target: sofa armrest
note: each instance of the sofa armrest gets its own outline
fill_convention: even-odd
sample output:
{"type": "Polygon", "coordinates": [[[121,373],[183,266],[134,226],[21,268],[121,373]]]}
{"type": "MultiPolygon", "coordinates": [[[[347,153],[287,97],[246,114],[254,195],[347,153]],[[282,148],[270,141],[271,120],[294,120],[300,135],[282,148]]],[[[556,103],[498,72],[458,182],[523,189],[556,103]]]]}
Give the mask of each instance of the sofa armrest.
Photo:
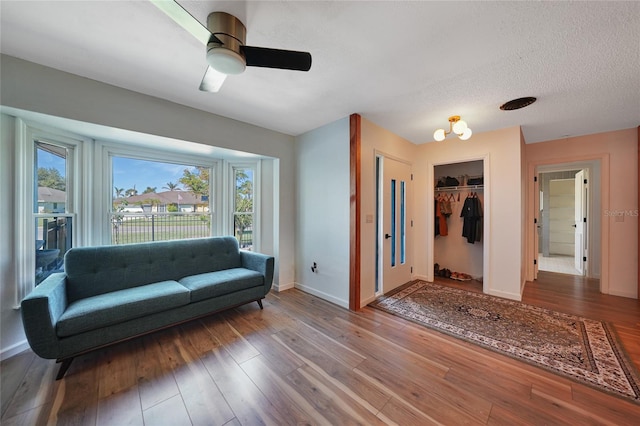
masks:
{"type": "Polygon", "coordinates": [[[56,325],[59,318],[67,307],[66,284],[66,275],[62,273],[54,273],[48,277],[33,290],[21,303],[21,313],[23,325],[27,339],[33,351],[42,358],[54,359],[58,357],[58,338],[56,332],[56,325]]]}
{"type": "Polygon", "coordinates": [[[259,272],[264,276],[264,285],[265,289],[264,294],[266,295],[270,290],[272,286],[274,270],[274,257],[269,255],[241,250],[241,257],[242,267],[259,272]]]}

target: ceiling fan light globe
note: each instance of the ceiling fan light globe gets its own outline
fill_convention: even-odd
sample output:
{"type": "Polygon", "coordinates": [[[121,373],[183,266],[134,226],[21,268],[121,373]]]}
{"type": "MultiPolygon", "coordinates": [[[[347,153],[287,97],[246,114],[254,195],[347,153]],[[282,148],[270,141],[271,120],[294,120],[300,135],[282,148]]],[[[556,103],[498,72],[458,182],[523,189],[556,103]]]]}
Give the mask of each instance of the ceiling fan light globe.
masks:
{"type": "Polygon", "coordinates": [[[224,74],[229,75],[239,74],[245,71],[246,65],[244,58],[239,54],[231,50],[224,47],[215,47],[207,49],[207,63],[215,70],[224,74]]]}
{"type": "Polygon", "coordinates": [[[439,142],[444,140],[446,136],[445,134],[445,130],[443,129],[437,129],[434,133],[434,139],[439,142]]]}
{"type": "Polygon", "coordinates": [[[467,124],[464,120],[459,120],[453,124],[452,129],[456,134],[461,135],[464,133],[467,128],[467,124]]]}
{"type": "Polygon", "coordinates": [[[472,133],[471,129],[467,127],[464,131],[459,137],[462,140],[467,140],[471,137],[472,133]]]}

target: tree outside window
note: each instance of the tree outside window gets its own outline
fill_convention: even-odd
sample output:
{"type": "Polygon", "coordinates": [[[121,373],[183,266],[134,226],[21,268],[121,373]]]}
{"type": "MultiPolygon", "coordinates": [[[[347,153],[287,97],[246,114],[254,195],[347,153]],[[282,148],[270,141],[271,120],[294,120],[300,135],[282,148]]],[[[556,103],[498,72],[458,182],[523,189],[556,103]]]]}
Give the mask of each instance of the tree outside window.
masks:
{"type": "Polygon", "coordinates": [[[234,233],[239,242],[240,248],[247,250],[252,250],[254,243],[253,235],[254,227],[254,173],[253,169],[247,168],[234,168],[235,187],[234,208],[234,233]]]}

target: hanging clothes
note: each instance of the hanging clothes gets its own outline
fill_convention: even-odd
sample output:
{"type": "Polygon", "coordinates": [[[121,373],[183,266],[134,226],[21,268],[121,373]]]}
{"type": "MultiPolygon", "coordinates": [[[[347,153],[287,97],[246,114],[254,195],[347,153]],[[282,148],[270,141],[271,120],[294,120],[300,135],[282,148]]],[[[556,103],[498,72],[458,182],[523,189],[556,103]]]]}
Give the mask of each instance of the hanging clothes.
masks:
{"type": "Polygon", "coordinates": [[[434,201],[434,217],[435,221],[434,224],[435,233],[434,235],[436,236],[440,235],[440,230],[439,211],[439,207],[437,197],[434,201]]]}
{"type": "Polygon", "coordinates": [[[479,216],[477,221],[476,222],[476,236],[475,241],[479,243],[482,239],[483,227],[482,212],[483,212],[481,203],[480,199],[476,196],[475,198],[478,206],[478,211],[480,212],[480,216],[479,216]]]}
{"type": "Polygon", "coordinates": [[[481,238],[480,226],[482,215],[482,209],[480,201],[476,195],[472,194],[466,198],[460,215],[463,219],[463,225],[462,236],[466,238],[468,243],[473,244],[481,238]]]}
{"type": "Polygon", "coordinates": [[[443,200],[438,197],[435,201],[436,204],[435,209],[436,218],[437,226],[436,224],[437,234],[435,235],[448,236],[448,227],[446,219],[446,214],[444,213],[443,200]]]}

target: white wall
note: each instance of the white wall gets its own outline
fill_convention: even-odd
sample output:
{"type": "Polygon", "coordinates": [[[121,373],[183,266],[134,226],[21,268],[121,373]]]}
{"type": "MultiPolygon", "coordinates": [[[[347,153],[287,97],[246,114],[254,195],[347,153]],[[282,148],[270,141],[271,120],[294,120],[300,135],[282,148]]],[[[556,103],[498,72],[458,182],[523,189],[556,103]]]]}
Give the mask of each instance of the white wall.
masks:
{"type": "MultiPolygon", "coordinates": [[[[277,232],[272,239],[273,252],[276,256],[275,287],[288,287],[294,282],[295,266],[294,230],[295,226],[295,148],[294,137],[237,121],[52,69],[8,56],[2,54],[0,62],[2,105],[28,111],[121,129],[258,154],[275,158],[273,168],[265,170],[272,173],[272,179],[262,179],[263,186],[269,180],[280,186],[271,191],[279,200],[270,208],[274,221],[272,225],[277,232]]],[[[0,355],[4,358],[15,348],[25,344],[18,311],[13,309],[14,295],[5,293],[14,281],[12,242],[10,238],[1,238],[0,245],[3,254],[0,262],[2,283],[0,355]]],[[[5,177],[12,177],[13,145],[12,125],[6,125],[7,118],[3,118],[2,127],[1,175],[3,182],[1,195],[3,219],[10,217],[13,195],[5,177]]],[[[12,220],[2,220],[0,227],[3,236],[10,234],[12,220]]]]}
{"type": "Polygon", "coordinates": [[[344,118],[297,137],[296,151],[297,173],[296,205],[297,209],[296,244],[297,253],[296,266],[296,287],[346,308],[349,306],[349,260],[350,234],[349,230],[350,166],[350,131],[348,118],[344,118]],[[315,261],[318,267],[317,272],[312,272],[311,267],[315,261]]]}
{"type": "Polygon", "coordinates": [[[522,166],[521,138],[519,126],[490,132],[475,134],[467,142],[451,137],[440,143],[429,143],[419,146],[414,168],[415,179],[426,189],[424,198],[416,197],[417,210],[425,212],[423,219],[416,222],[418,238],[425,242],[425,246],[417,251],[416,273],[433,279],[433,251],[434,213],[433,206],[434,182],[433,169],[435,165],[484,159],[484,229],[483,236],[484,258],[484,292],[498,296],[517,300],[521,299],[523,246],[522,166]]]}

